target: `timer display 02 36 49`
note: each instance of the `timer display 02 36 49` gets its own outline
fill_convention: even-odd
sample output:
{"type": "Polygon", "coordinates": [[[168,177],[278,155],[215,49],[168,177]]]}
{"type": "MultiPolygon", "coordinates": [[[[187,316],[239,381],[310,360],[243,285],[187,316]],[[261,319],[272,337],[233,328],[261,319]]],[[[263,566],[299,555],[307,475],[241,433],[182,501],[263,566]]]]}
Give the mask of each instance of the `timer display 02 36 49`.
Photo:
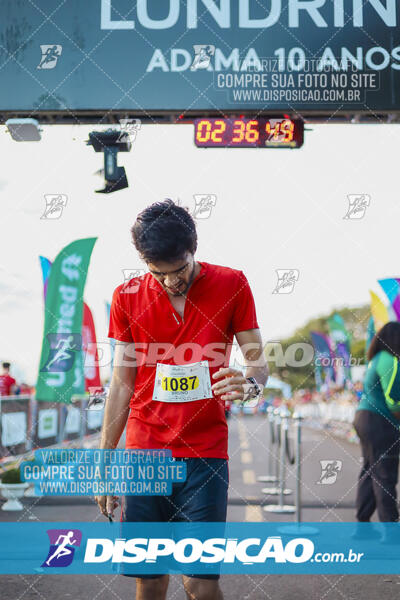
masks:
{"type": "Polygon", "coordinates": [[[194,120],[195,141],[196,147],[217,147],[232,148],[237,147],[242,148],[246,147],[255,148],[299,148],[303,145],[304,137],[304,123],[301,119],[275,118],[260,118],[255,119],[247,118],[203,118],[194,120]]]}

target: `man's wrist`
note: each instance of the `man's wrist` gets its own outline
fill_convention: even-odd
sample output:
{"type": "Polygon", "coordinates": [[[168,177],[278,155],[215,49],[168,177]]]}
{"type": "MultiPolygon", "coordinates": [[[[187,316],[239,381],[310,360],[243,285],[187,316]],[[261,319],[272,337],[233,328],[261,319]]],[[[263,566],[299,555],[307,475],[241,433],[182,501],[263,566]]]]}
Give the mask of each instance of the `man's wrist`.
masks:
{"type": "Polygon", "coordinates": [[[251,399],[255,399],[260,397],[262,393],[263,389],[263,387],[258,383],[254,377],[246,377],[247,385],[246,383],[244,401],[251,399]]]}

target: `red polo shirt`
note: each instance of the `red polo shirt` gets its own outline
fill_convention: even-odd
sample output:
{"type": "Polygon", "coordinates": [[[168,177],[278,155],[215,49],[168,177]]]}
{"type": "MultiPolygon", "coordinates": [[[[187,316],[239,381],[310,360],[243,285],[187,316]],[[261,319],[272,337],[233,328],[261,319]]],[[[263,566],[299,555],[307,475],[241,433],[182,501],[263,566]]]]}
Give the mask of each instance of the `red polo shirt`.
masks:
{"type": "Polygon", "coordinates": [[[209,361],[211,384],[217,382],[211,378],[218,369],[229,365],[229,358],[234,334],[241,331],[258,328],[254,300],[247,280],[242,271],[201,262],[201,270],[190,286],[186,299],[183,319],[172,306],[168,294],[150,273],[133,279],[115,289],[112,301],[108,336],[120,341],[134,343],[138,362],[134,394],[131,400],[126,436],[126,449],[171,449],[174,457],[202,457],[227,458],[228,431],[224,410],[224,401],[216,395],[208,399],[179,403],[169,403],[153,400],[156,363],[185,365],[205,360],[209,361]]]}

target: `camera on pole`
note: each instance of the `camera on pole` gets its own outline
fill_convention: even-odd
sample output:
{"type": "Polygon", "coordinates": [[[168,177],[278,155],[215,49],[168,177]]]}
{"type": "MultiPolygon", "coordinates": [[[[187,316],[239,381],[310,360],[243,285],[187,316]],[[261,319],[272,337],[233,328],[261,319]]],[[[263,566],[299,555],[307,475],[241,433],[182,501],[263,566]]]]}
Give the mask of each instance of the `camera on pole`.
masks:
{"type": "Polygon", "coordinates": [[[129,152],[131,149],[131,143],[128,132],[122,132],[118,130],[114,130],[110,128],[105,131],[94,131],[89,134],[89,139],[86,143],[93,146],[95,152],[103,152],[104,156],[104,169],[99,172],[104,173],[105,187],[100,190],[96,190],[96,193],[109,193],[124,189],[128,187],[128,181],[126,175],[125,168],[117,165],[117,158],[118,152],[129,152]]]}

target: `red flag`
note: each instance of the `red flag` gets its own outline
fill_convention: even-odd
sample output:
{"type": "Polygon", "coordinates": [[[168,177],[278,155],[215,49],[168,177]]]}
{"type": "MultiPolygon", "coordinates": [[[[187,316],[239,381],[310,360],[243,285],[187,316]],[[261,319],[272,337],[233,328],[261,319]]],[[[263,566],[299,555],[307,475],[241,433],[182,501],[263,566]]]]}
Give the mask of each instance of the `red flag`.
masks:
{"type": "Polygon", "coordinates": [[[84,364],[85,386],[85,391],[89,391],[89,387],[96,387],[101,386],[99,366],[98,363],[98,355],[95,328],[93,318],[91,311],[86,303],[84,303],[83,312],[82,337],[82,346],[84,353],[84,364]]]}

